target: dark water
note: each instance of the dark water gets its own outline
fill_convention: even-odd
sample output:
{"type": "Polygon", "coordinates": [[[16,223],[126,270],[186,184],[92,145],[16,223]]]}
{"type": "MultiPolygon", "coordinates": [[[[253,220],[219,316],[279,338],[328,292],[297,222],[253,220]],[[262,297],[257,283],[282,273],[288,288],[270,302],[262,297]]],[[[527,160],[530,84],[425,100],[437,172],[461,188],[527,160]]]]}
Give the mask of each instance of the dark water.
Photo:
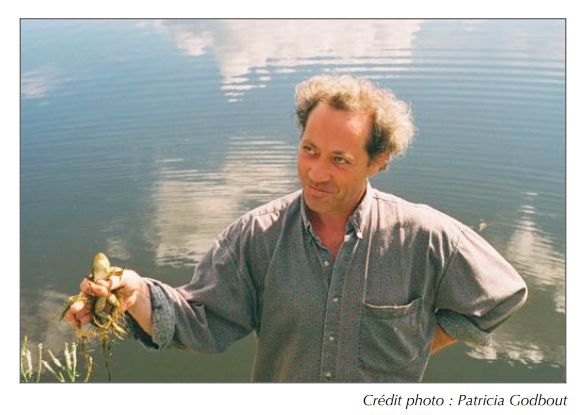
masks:
{"type": "MultiPolygon", "coordinates": [[[[298,133],[293,119],[293,87],[312,74],[332,71],[369,77],[411,103],[419,131],[410,152],[373,180],[374,186],[413,201],[427,203],[478,229],[522,273],[530,289],[528,304],[496,333],[493,346],[481,348],[458,345],[432,358],[425,382],[561,382],[565,380],[565,28],[563,20],[370,20],[314,21],[294,20],[169,20],[22,20],[21,31],[21,334],[57,351],[73,336],[70,329],[55,322],[65,297],[75,293],[95,251],[105,251],[115,263],[178,286],[185,282],[217,233],[245,211],[297,188],[295,156],[298,133]]],[[[120,382],[237,382],[249,380],[255,340],[251,335],[219,356],[207,356],[173,349],[156,355],[127,340],[114,349],[113,380],[120,382]]],[[[97,353],[96,381],[106,381],[104,366],[97,353]]]]}

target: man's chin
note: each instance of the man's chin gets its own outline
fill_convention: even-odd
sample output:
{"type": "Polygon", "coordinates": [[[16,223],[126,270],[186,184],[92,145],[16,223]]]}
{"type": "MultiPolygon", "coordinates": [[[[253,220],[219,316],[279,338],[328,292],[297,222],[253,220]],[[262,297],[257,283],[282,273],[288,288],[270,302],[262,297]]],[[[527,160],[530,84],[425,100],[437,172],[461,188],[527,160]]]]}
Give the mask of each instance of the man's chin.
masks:
{"type": "Polygon", "coordinates": [[[312,196],[304,194],[304,201],[307,207],[312,211],[318,213],[329,213],[332,209],[332,200],[320,200],[312,196]]]}

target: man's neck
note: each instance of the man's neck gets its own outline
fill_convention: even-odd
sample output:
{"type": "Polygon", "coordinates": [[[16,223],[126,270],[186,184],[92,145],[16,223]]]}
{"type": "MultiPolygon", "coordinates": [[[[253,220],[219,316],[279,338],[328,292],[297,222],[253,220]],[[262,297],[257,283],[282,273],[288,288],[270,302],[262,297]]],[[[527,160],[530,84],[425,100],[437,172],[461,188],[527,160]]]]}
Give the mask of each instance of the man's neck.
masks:
{"type": "Polygon", "coordinates": [[[318,235],[322,244],[330,251],[332,258],[336,258],[339,249],[343,242],[344,238],[346,223],[348,220],[349,215],[335,215],[309,211],[309,218],[315,233],[318,235]]]}
{"type": "Polygon", "coordinates": [[[333,232],[335,233],[342,232],[344,233],[345,227],[349,217],[350,217],[350,213],[338,214],[320,213],[309,210],[309,218],[313,228],[316,232],[325,231],[330,233],[333,232]]]}
{"type": "Polygon", "coordinates": [[[356,203],[348,211],[342,212],[328,212],[320,213],[308,209],[310,221],[315,231],[319,231],[320,230],[328,232],[333,232],[337,233],[340,232],[344,233],[347,221],[359,205],[365,196],[367,188],[366,185],[361,194],[357,199],[356,203]]]}

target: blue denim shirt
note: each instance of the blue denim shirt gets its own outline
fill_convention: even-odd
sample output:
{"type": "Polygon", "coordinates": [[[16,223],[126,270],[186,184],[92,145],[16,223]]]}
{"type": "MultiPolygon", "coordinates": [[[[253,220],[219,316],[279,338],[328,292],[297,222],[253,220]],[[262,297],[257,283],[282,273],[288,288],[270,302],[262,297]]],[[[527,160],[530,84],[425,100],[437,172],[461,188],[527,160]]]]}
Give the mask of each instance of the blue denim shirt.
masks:
{"type": "Polygon", "coordinates": [[[160,349],[170,346],[186,347],[205,353],[217,353],[254,331],[258,339],[252,381],[264,382],[412,382],[422,380],[437,325],[461,341],[483,344],[488,343],[490,333],[522,305],[526,298],[527,288],[522,278],[485,240],[467,226],[427,206],[410,203],[395,196],[379,192],[368,185],[365,196],[348,221],[343,243],[334,259],[312,229],[300,191],[273,201],[242,216],[219,235],[198,266],[190,283],[176,288],[149,278],[153,311],[153,330],[151,339],[134,324],[135,335],[149,348],[160,349]]]}

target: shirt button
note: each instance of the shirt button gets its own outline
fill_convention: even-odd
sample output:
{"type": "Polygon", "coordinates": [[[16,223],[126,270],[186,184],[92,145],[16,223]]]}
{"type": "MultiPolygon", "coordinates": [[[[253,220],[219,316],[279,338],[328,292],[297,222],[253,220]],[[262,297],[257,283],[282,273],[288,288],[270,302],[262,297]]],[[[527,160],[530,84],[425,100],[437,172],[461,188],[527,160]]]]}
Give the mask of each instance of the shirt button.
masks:
{"type": "Polygon", "coordinates": [[[335,303],[338,303],[339,301],[339,297],[335,297],[331,300],[335,303]]]}
{"type": "Polygon", "coordinates": [[[333,341],[335,340],[335,336],[331,335],[329,335],[328,338],[329,341],[333,341]]]}
{"type": "Polygon", "coordinates": [[[330,264],[329,261],[324,261],[324,264],[327,268],[330,264]]]}
{"type": "Polygon", "coordinates": [[[329,379],[332,378],[332,373],[330,372],[326,372],[324,375],[325,377],[329,379]]]}

